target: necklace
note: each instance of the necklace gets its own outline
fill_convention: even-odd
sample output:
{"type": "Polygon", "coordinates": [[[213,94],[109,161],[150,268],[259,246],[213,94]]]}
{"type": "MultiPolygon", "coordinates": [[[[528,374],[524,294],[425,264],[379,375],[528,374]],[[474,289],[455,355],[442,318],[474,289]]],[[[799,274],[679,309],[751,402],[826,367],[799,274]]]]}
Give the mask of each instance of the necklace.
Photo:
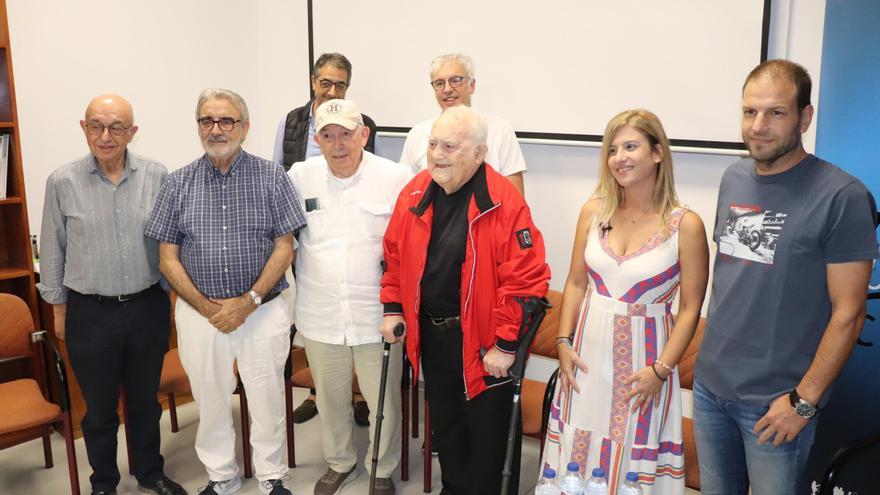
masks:
{"type": "Polygon", "coordinates": [[[628,219],[624,219],[624,222],[628,222],[632,224],[635,224],[647,215],[653,211],[649,210],[648,211],[642,212],[638,215],[632,218],[628,219]]]}

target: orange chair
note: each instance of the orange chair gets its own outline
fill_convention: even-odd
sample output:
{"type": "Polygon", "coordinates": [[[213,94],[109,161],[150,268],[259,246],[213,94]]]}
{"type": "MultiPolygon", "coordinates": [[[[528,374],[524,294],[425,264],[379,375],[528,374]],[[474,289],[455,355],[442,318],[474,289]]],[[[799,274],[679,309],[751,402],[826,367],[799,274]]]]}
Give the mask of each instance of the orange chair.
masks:
{"type": "Polygon", "coordinates": [[[49,342],[45,331],[34,331],[34,324],[30,310],[24,301],[11,294],[0,293],[0,363],[24,358],[28,360],[35,379],[27,378],[0,383],[0,429],[0,437],[39,426],[41,426],[46,469],[54,467],[49,437],[52,424],[60,421],[65,439],[71,489],[74,495],[80,495],[80,489],[69,407],[69,398],[64,364],[57,349],[49,342]],[[58,374],[61,394],[60,406],[48,401],[48,384],[45,375],[45,346],[47,342],[54,353],[53,367],[58,374]]]}

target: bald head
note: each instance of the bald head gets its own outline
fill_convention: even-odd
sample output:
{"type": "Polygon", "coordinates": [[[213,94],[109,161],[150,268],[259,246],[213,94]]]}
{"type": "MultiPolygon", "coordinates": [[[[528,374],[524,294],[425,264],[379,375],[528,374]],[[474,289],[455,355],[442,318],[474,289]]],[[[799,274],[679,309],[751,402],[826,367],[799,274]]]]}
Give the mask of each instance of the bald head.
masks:
{"type": "Polygon", "coordinates": [[[112,113],[119,116],[125,126],[131,126],[133,122],[133,110],[129,101],[119,95],[113,94],[106,94],[95,97],[91,100],[85,111],[85,121],[89,121],[91,117],[97,113],[112,113]]]}
{"type": "Polygon", "coordinates": [[[435,120],[435,124],[442,123],[462,130],[469,139],[472,139],[475,145],[485,145],[487,140],[487,124],[486,119],[469,107],[465,106],[456,106],[446,110],[435,120]]]}
{"type": "Polygon", "coordinates": [[[93,98],[87,107],[84,120],[80,120],[80,124],[92,153],[104,171],[121,170],[124,165],[126,148],[139,128],[133,124],[133,112],[131,104],[125,99],[115,94],[106,94],[93,98]]]}

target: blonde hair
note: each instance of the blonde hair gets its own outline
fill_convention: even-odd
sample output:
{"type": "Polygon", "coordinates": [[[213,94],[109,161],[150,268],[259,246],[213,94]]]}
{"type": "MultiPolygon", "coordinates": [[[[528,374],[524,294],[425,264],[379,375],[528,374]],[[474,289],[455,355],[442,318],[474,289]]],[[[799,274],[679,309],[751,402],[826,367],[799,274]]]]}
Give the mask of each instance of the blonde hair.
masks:
{"type": "Polygon", "coordinates": [[[632,109],[619,113],[608,122],[604,134],[600,152],[599,181],[594,196],[604,199],[596,217],[598,222],[607,224],[624,200],[624,190],[618,183],[610,171],[608,161],[610,143],[617,131],[626,126],[630,126],[641,132],[647,139],[653,150],[659,147],[661,156],[652,198],[652,207],[660,213],[660,224],[663,229],[668,227],[673,209],[679,205],[674,186],[672,159],[668,139],[658,117],[650,111],[642,109],[632,109]]]}

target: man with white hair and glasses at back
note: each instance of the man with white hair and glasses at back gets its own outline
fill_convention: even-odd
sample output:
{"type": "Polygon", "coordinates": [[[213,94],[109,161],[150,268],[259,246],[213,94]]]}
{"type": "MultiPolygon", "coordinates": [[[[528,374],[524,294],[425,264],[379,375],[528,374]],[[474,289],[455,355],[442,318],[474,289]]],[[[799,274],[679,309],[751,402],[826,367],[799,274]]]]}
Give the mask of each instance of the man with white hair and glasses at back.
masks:
{"type": "MultiPolygon", "coordinates": [[[[460,105],[471,107],[471,99],[476,87],[474,63],[471,57],[458,53],[450,53],[433,58],[429,71],[430,83],[441,111],[460,105]]],[[[488,130],[486,162],[512,183],[521,194],[524,192],[523,174],[526,169],[526,163],[515,134],[509,122],[499,117],[485,115],[488,130]]],[[[429,136],[436,118],[432,118],[413,127],[408,133],[399,163],[413,167],[414,173],[427,168],[427,157],[429,136]]]]}

